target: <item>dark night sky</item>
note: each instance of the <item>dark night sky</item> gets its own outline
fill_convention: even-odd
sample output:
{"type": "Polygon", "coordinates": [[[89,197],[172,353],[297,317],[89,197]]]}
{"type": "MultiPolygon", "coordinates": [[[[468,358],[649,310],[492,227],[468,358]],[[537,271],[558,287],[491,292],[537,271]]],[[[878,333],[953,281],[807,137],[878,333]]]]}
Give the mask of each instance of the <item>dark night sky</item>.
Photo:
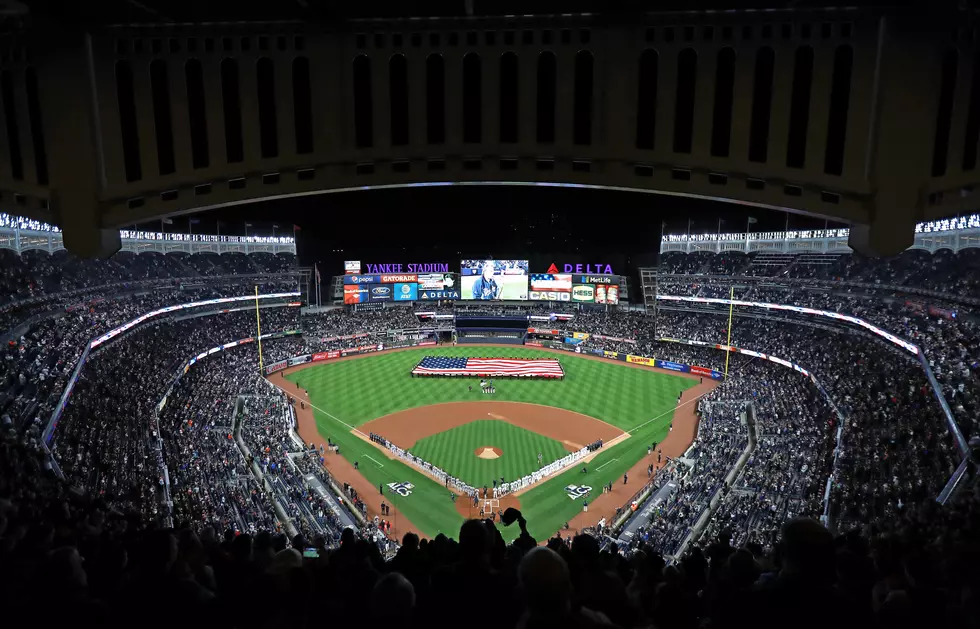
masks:
{"type": "MultiPolygon", "coordinates": [[[[295,223],[303,229],[297,234],[300,263],[305,266],[318,262],[326,275],[337,273],[344,258],[378,262],[444,261],[453,264],[463,257],[530,258],[556,256],[564,260],[587,262],[614,255],[624,257],[630,267],[655,263],[663,221],[668,233],[686,233],[690,218],[692,233],[717,231],[721,217],[721,231],[744,232],[748,215],[758,219],[752,231],[783,230],[787,214],[733,204],[651,194],[597,190],[507,186],[458,186],[436,188],[415,188],[349,192],[242,205],[194,216],[202,221],[192,230],[199,233],[216,233],[218,220],[223,234],[244,234],[249,222],[248,233],[271,235],[275,223],[278,234],[288,234],[295,223]]],[[[823,221],[792,214],[790,228],[823,228],[823,221]]],[[[175,218],[166,230],[186,232],[189,216],[175,218]]],[[[159,230],[159,223],[140,226],[147,229],[159,230]]]]}

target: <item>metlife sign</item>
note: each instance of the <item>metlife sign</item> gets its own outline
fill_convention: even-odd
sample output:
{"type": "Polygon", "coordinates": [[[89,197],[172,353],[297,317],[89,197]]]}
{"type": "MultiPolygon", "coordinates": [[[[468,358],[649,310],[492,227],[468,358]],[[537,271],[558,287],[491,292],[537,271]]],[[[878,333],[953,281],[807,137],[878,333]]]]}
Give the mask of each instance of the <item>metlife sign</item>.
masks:
{"type": "Polygon", "coordinates": [[[457,300],[461,299],[460,292],[459,290],[422,290],[419,295],[419,300],[424,301],[453,300],[457,300]]]}
{"type": "Polygon", "coordinates": [[[582,284],[602,285],[605,284],[619,284],[620,276],[610,275],[575,275],[575,283],[582,284]]]}

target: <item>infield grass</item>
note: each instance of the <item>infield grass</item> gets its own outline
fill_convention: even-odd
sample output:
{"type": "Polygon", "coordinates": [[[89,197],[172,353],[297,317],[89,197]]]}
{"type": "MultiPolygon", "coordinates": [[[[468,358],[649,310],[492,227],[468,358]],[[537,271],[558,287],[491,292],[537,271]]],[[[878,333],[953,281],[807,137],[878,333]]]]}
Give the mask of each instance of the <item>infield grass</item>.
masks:
{"type": "MultiPolygon", "coordinates": [[[[456,539],[463,520],[443,486],[402,463],[385,458],[373,445],[351,434],[350,430],[368,421],[401,410],[434,404],[465,401],[488,401],[484,393],[467,391],[472,379],[430,378],[411,378],[410,371],[423,356],[452,356],[517,358],[559,358],[567,376],[562,380],[497,379],[495,401],[531,402],[586,414],[631,433],[631,438],[599,453],[584,475],[576,468],[538,485],[519,497],[532,535],[542,541],[582,510],[581,500],[570,500],[563,488],[570,484],[592,486],[597,495],[606,482],[621,482],[623,473],[644,456],[651,442],[661,442],[667,434],[679,392],[693,387],[696,380],[635,368],[620,362],[588,359],[572,354],[558,354],[519,346],[514,348],[473,346],[467,347],[430,347],[364,356],[351,360],[325,363],[295,372],[285,378],[308,390],[321,436],[337,442],[345,459],[358,462],[361,474],[376,486],[383,486],[386,497],[426,535],[433,536],[441,532],[456,539]],[[416,486],[409,497],[393,495],[385,485],[395,482],[409,482],[416,486]]],[[[461,455],[475,459],[474,450],[480,446],[498,446],[507,454],[507,448],[494,442],[463,447],[461,455]]],[[[505,540],[518,532],[504,529],[505,540]]]]}
{"type": "Polygon", "coordinates": [[[542,454],[542,466],[568,455],[567,450],[557,441],[506,422],[497,420],[477,420],[421,439],[409,450],[415,455],[438,466],[453,476],[476,488],[491,487],[493,479],[509,481],[521,478],[540,468],[536,456],[542,454]],[[477,457],[476,450],[483,447],[498,447],[503,454],[497,459],[484,459],[477,457]]]}

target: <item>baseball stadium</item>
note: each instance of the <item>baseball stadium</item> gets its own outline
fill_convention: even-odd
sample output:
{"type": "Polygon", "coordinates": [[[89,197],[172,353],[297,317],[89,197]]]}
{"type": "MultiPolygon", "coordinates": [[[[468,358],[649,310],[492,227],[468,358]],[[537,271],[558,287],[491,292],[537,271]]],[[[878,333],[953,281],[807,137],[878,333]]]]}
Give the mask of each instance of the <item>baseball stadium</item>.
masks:
{"type": "Polygon", "coordinates": [[[656,451],[676,458],[694,441],[696,397],[713,388],[713,384],[699,384],[699,378],[581,354],[555,356],[557,350],[472,345],[440,348],[390,350],[382,354],[337,359],[333,362],[290,367],[271,381],[310,406],[298,413],[299,431],[305,442],[325,443],[328,437],[338,448],[344,461],[326,458],[327,467],[341,476],[356,462],[365,481],[354,484],[375,502],[390,502],[394,529],[430,536],[457,531],[464,519],[501,512],[509,506],[519,507],[531,523],[531,534],[544,539],[569,525],[576,531],[592,519],[616,519],[618,509],[649,480],[648,465],[659,467],[656,451]],[[413,378],[410,373],[419,361],[432,356],[470,358],[492,357],[514,361],[556,360],[565,374],[560,378],[497,377],[492,394],[486,394],[477,377],[413,378]],[[518,480],[566,456],[584,453],[533,485],[497,497],[497,484],[518,480]],[[480,489],[476,497],[433,477],[426,463],[471,488],[480,489]],[[408,462],[371,438],[374,433],[425,463],[408,462]],[[601,441],[602,447],[590,452],[585,445],[601,441]],[[591,503],[589,513],[583,512],[583,503],[591,503]],[[350,391],[366,391],[364,397],[350,391]]]}
{"type": "Polygon", "coordinates": [[[980,10],[975,0],[834,5],[820,0],[664,0],[660,3],[535,0],[327,1],[3,0],[0,10],[0,609],[12,626],[277,629],[321,626],[423,629],[838,629],[973,628],[980,618],[980,10]]]}

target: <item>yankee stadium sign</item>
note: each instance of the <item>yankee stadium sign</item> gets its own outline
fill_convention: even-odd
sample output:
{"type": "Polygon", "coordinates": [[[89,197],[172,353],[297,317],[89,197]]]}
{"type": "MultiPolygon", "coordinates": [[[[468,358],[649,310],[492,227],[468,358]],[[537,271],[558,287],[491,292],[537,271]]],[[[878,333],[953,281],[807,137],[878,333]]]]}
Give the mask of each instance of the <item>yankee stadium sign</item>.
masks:
{"type": "Polygon", "coordinates": [[[369,263],[364,265],[367,274],[389,274],[408,273],[412,274],[425,273],[449,273],[449,263],[419,263],[399,264],[393,263],[373,264],[369,263]]]}

